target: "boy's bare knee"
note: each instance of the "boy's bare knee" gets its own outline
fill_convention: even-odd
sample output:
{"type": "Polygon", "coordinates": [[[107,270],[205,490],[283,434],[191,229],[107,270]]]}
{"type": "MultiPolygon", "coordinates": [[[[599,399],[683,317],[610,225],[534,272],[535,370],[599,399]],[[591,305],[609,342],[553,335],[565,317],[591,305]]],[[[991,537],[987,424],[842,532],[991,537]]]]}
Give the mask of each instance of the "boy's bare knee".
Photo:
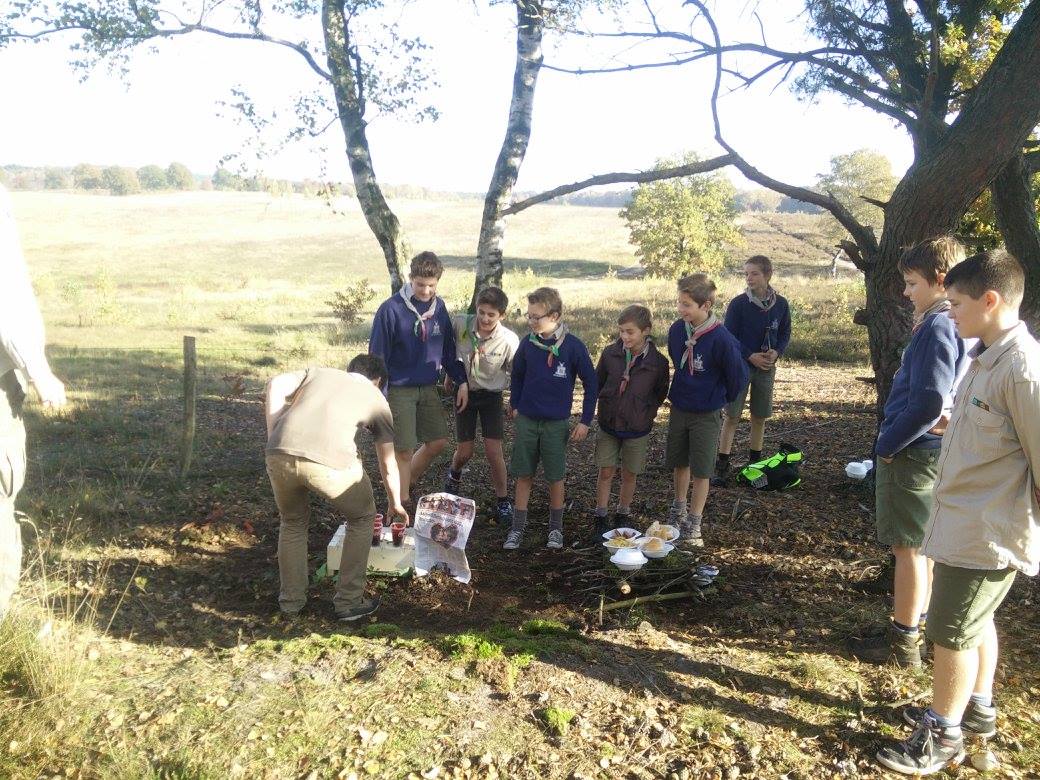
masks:
{"type": "Polygon", "coordinates": [[[599,476],[600,480],[609,480],[613,479],[615,472],[615,467],[601,467],[599,470],[599,476]]]}
{"type": "Polygon", "coordinates": [[[447,443],[447,439],[438,439],[427,443],[425,445],[431,455],[438,455],[443,451],[447,443]]]}

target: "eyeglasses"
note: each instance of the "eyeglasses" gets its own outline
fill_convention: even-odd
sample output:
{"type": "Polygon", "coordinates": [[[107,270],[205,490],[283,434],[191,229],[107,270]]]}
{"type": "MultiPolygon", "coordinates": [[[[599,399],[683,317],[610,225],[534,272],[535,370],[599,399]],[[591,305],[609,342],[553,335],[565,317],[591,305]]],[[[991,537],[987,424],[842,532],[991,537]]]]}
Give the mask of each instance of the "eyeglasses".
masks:
{"type": "Polygon", "coordinates": [[[540,320],[551,316],[554,312],[550,312],[545,314],[536,316],[528,314],[526,317],[527,321],[532,322],[536,322],[540,320]]]}

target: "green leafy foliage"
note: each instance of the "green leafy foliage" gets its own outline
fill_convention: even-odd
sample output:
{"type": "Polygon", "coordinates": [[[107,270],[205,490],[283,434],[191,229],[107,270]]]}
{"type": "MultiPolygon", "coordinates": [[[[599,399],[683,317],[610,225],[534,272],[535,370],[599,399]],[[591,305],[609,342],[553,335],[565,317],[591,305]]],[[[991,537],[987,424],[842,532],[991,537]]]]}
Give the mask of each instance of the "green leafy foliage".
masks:
{"type": "Polygon", "coordinates": [[[105,186],[101,169],[96,166],[88,164],[80,164],[74,168],[72,174],[75,187],[81,189],[90,190],[101,189],[105,186]]]}
{"type": "Polygon", "coordinates": [[[137,175],[141,188],[152,191],[166,189],[169,185],[169,183],[166,172],[163,168],[155,165],[147,165],[137,170],[137,175]]]}
{"type": "Polygon", "coordinates": [[[102,176],[104,187],[108,189],[111,194],[123,196],[141,192],[141,186],[136,173],[133,169],[119,166],[111,166],[104,169],[102,176]]]}
{"type": "Polygon", "coordinates": [[[166,178],[170,187],[179,190],[190,190],[194,189],[196,184],[194,176],[188,168],[181,163],[172,162],[166,170],[166,178]]]}
{"type": "MultiPolygon", "coordinates": [[[[882,153],[868,149],[861,149],[847,154],[831,157],[829,172],[818,177],[816,189],[829,193],[845,206],[861,224],[872,225],[880,235],[884,214],[878,206],[863,199],[868,198],[884,202],[888,200],[898,180],[892,174],[890,162],[882,153]]],[[[828,233],[835,239],[845,237],[845,230],[831,217],[828,233]]]]}
{"type": "MultiPolygon", "coordinates": [[[[741,243],[742,239],[734,223],[736,212],[734,187],[722,173],[712,173],[642,184],[636,189],[631,204],[620,212],[630,230],[630,240],[648,273],[655,276],[675,277],[697,271],[712,272],[721,269],[727,261],[726,245],[741,243]]],[[[659,160],[656,169],[697,162],[698,156],[688,152],[681,160],[659,160]]]]}
{"type": "Polygon", "coordinates": [[[347,286],[344,290],[335,292],[332,298],[325,302],[332,308],[334,316],[344,325],[352,325],[358,322],[364,307],[376,294],[370,283],[365,277],[347,286]]]}

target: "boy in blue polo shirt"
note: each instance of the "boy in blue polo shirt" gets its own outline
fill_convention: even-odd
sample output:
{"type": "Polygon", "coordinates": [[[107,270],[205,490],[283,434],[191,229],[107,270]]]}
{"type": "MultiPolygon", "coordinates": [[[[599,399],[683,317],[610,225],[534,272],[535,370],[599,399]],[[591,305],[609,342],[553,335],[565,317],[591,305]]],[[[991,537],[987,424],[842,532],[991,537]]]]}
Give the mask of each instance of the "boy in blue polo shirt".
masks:
{"type": "Polygon", "coordinates": [[[721,425],[721,410],[728,403],[732,403],[748,380],[747,362],[742,357],[739,343],[712,311],[717,287],[706,274],[698,273],[680,279],[678,283],[677,308],[680,318],[670,327],[668,338],[668,351],[674,368],[671,388],[668,397],[671,403],[667,441],[666,466],[673,469],[674,500],[669,515],[671,523],[679,525],[683,541],[694,544],[701,543],[701,520],[714,468],[721,425]],[[691,497],[687,513],[687,494],[691,497]]]}
{"type": "Polygon", "coordinates": [[[542,287],[528,294],[527,318],[531,333],[521,341],[513,362],[510,391],[511,414],[515,421],[510,471],[516,479],[513,521],[503,549],[517,549],[520,545],[527,520],[528,504],[535,472],[540,461],[549,486],[550,514],[547,548],[558,549],[563,547],[563,530],[565,458],[567,441],[577,442],[585,440],[595,410],[598,390],[597,375],[585,344],[568,330],[561,321],[563,305],[559,294],[554,288],[542,287]],[[571,433],[569,424],[576,378],[580,378],[585,391],[580,421],[571,433]]]}
{"type": "Polygon", "coordinates": [[[713,485],[724,485],[730,470],[730,456],[734,437],[746,401],[750,393],[751,426],[749,450],[749,463],[761,461],[766,421],[772,414],[772,401],[777,361],[788,345],[791,333],[791,316],[787,300],[773,289],[770,283],[774,271],[769,257],[756,254],[743,263],[747,285],[745,293],[731,300],[726,308],[725,327],[739,340],[741,353],[748,365],[749,379],[735,400],[726,407],[713,485]]]}
{"type": "Polygon", "coordinates": [[[388,368],[389,378],[387,397],[394,421],[395,433],[394,446],[400,474],[402,500],[411,512],[410,490],[446,445],[448,434],[447,424],[436,387],[441,366],[457,386],[456,404],[459,411],[464,410],[468,402],[468,383],[464,365],[457,359],[454,327],[444,301],[436,296],[436,287],[445,269],[434,252],[424,251],[412,259],[408,283],[399,292],[381,304],[374,317],[368,353],[382,357],[388,368]]]}

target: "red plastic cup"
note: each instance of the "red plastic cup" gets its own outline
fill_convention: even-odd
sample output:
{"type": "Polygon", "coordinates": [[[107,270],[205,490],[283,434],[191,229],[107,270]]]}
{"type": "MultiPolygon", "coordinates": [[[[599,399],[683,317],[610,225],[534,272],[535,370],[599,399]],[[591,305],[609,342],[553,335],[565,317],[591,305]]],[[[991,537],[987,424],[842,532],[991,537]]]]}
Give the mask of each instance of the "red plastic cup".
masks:
{"type": "Polygon", "coordinates": [[[372,538],[371,546],[379,546],[381,539],[383,526],[382,521],[382,515],[377,515],[373,523],[372,538]]]}
{"type": "Polygon", "coordinates": [[[395,547],[399,547],[403,545],[406,526],[404,522],[393,522],[390,526],[392,537],[392,542],[395,547]]]}
{"type": "Polygon", "coordinates": [[[389,525],[389,520],[381,514],[376,514],[374,519],[379,522],[381,526],[385,526],[389,525]]]}

